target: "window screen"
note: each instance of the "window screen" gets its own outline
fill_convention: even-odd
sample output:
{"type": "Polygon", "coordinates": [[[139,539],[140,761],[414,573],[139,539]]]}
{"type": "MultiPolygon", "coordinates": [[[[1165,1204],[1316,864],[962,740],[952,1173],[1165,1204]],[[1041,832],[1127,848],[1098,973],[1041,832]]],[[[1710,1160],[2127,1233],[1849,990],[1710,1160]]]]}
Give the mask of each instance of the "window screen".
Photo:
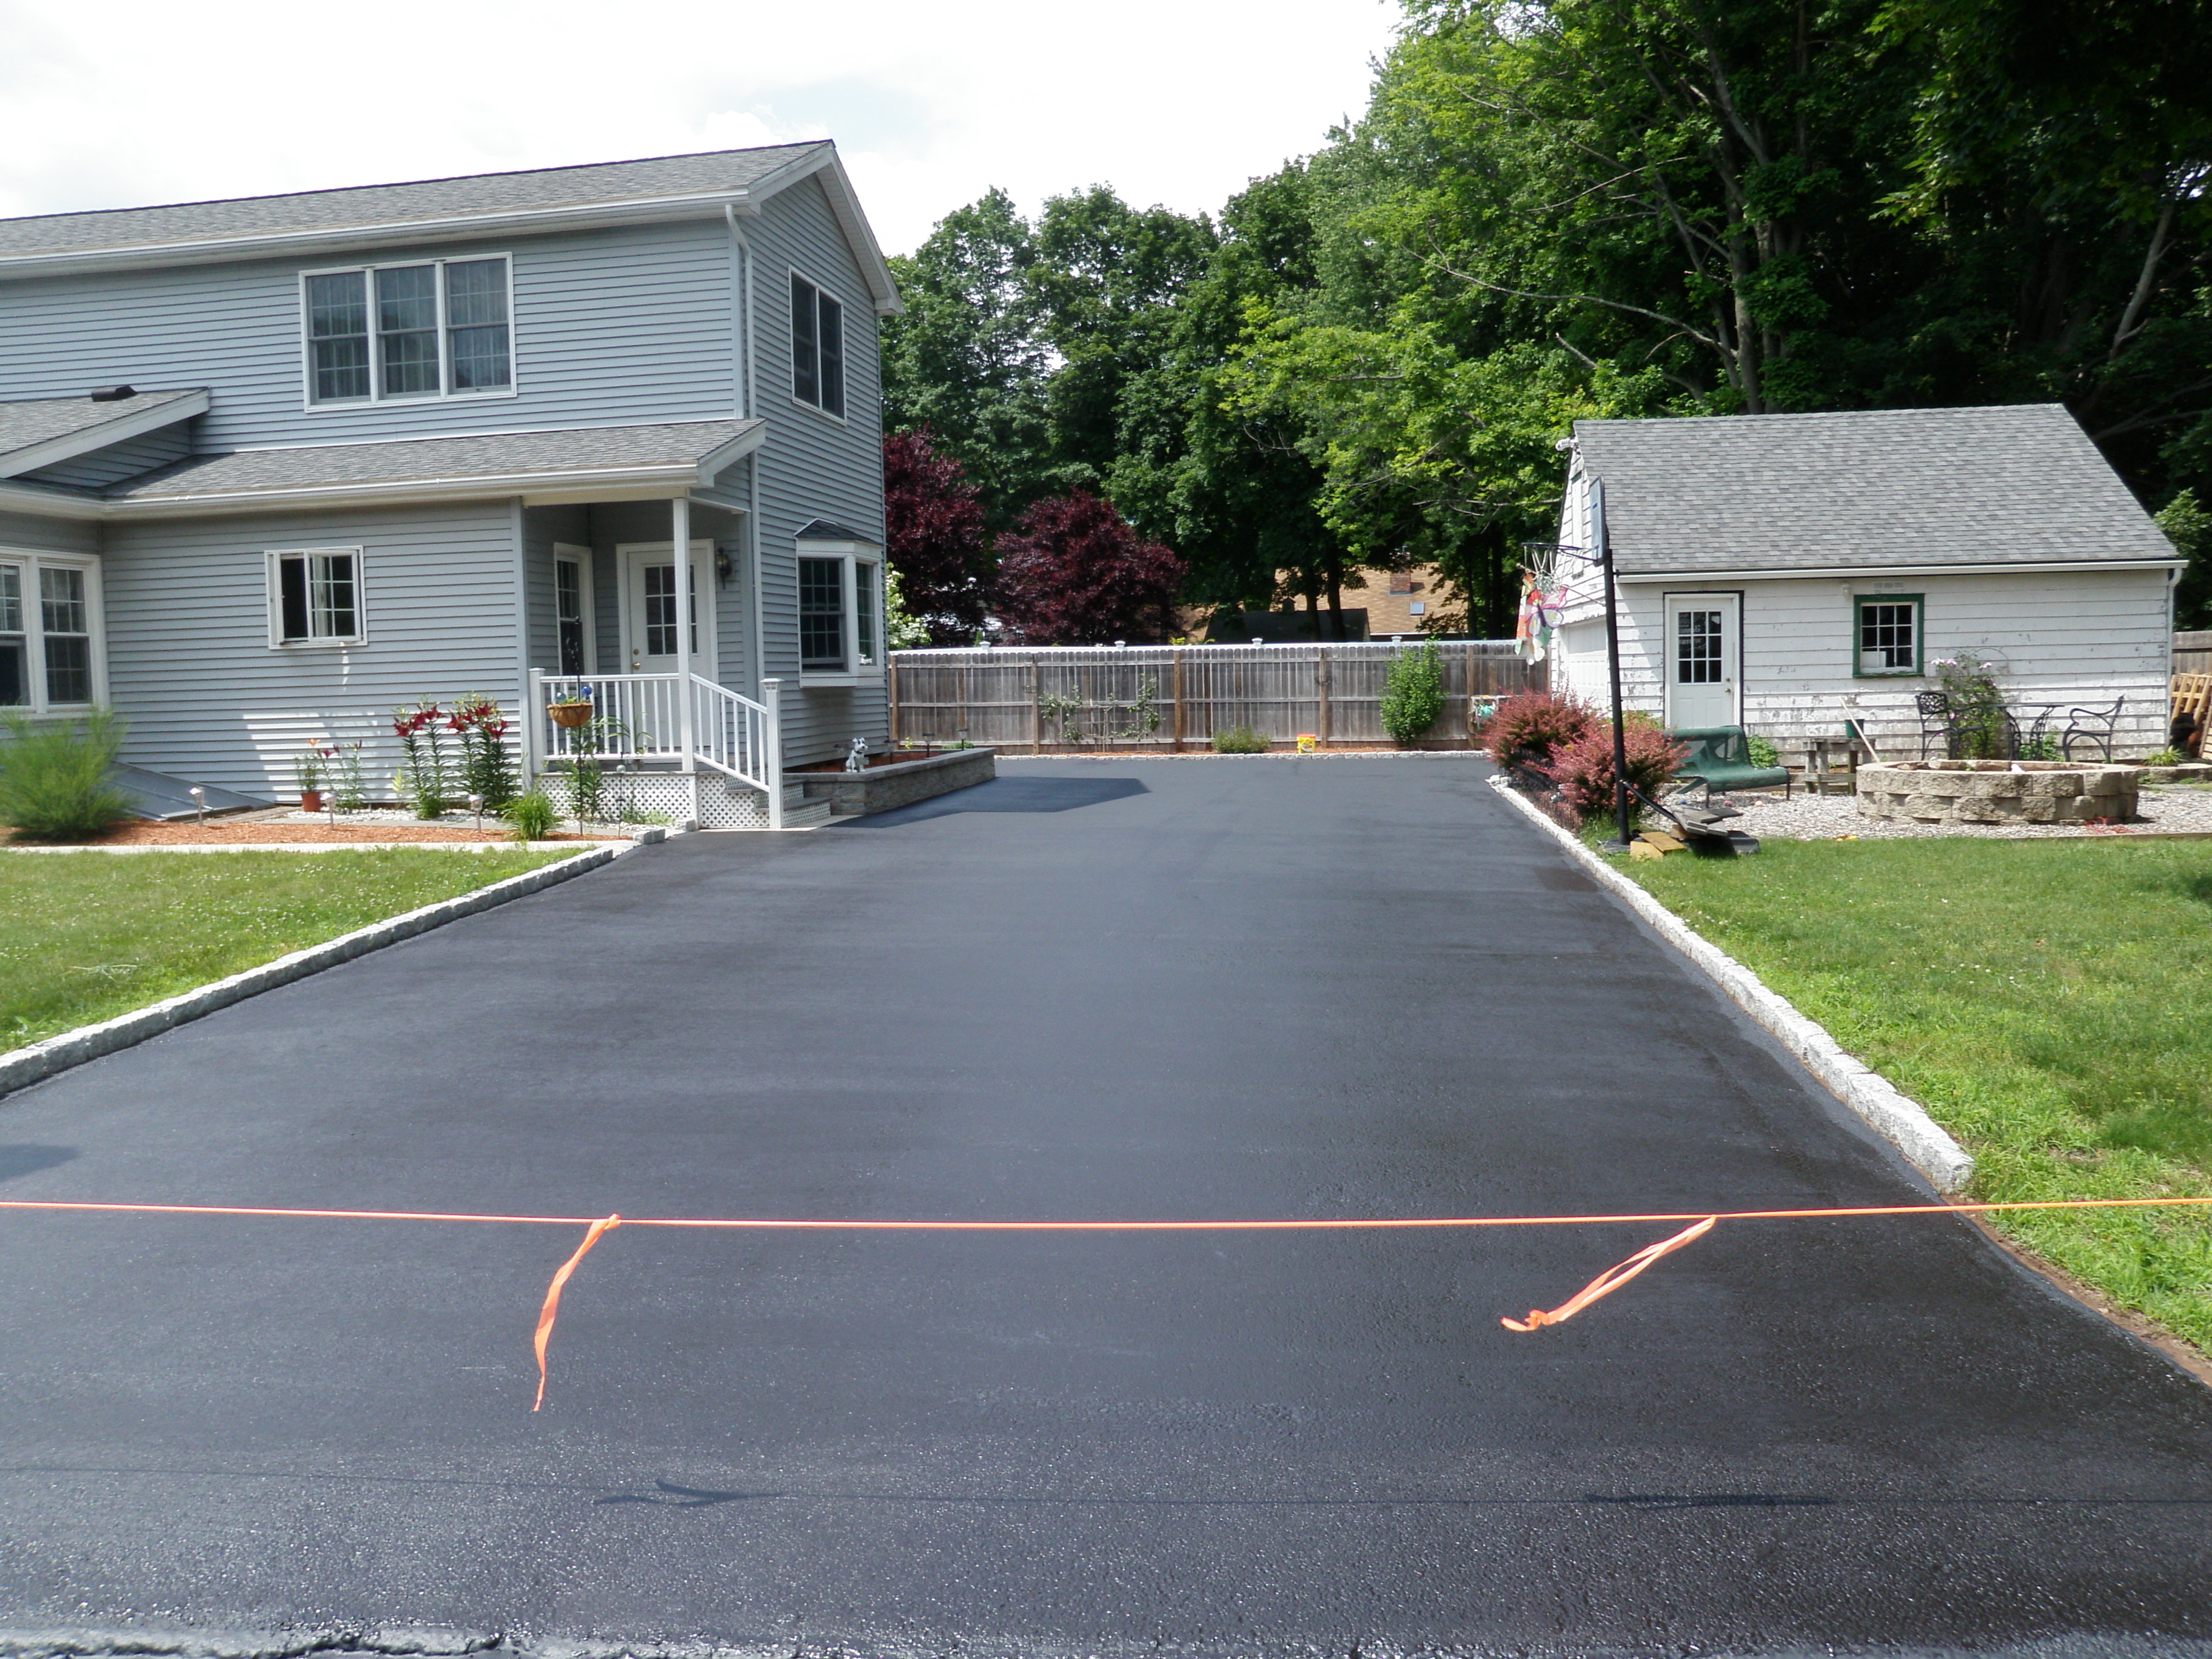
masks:
{"type": "Polygon", "coordinates": [[[381,269],[375,273],[380,377],[383,397],[432,395],[440,390],[435,266],[423,265],[381,269]]]}
{"type": "Polygon", "coordinates": [[[92,700],[90,623],[84,571],[75,568],[43,566],[40,569],[41,626],[44,641],[47,702],[50,705],[88,703],[92,700]]]}
{"type": "Polygon", "coordinates": [[[307,283],[312,399],[318,402],[368,398],[371,394],[365,273],[356,271],[308,277],[307,283]]]}
{"type": "Polygon", "coordinates": [[[283,643],[340,642],[357,640],[361,635],[356,556],[353,551],[286,553],[276,556],[278,639],[283,643]]]}
{"type": "Polygon", "coordinates": [[[23,567],[0,563],[0,706],[23,706],[30,702],[27,665],[27,641],[23,601],[23,567]]]}
{"type": "Polygon", "coordinates": [[[309,401],[314,404],[507,392],[514,386],[507,258],[501,257],[459,261],[436,261],[307,275],[304,283],[309,401]]]}
{"type": "Polygon", "coordinates": [[[512,383],[505,258],[449,263],[445,268],[449,356],[453,392],[503,389],[512,383]]]}
{"type": "Polygon", "coordinates": [[[793,396],[841,417],[845,412],[845,373],[841,303],[804,278],[794,275],[792,279],[792,331],[793,396]]]}
{"type": "Polygon", "coordinates": [[[802,558],[799,561],[801,668],[830,672],[842,671],[846,667],[843,631],[843,561],[840,559],[802,558]]]}

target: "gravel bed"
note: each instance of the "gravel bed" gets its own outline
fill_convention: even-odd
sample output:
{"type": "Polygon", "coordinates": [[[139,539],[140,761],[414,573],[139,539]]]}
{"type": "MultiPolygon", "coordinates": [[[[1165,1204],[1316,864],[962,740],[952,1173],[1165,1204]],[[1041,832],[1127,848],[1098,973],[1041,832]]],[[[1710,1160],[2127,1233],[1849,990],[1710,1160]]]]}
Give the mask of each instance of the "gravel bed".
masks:
{"type": "Polygon", "coordinates": [[[1728,823],[1761,839],[1835,839],[1853,836],[1864,839],[1966,837],[2004,839],[2070,838],[2165,833],[2212,833],[2212,789],[2145,787],[2140,792],[2140,820],[2125,825],[2102,827],[2031,825],[1973,825],[1905,823],[1859,816],[1855,797],[1797,794],[1791,799],[1764,793],[1716,794],[1714,799],[1737,808],[1743,815],[1728,823]]]}

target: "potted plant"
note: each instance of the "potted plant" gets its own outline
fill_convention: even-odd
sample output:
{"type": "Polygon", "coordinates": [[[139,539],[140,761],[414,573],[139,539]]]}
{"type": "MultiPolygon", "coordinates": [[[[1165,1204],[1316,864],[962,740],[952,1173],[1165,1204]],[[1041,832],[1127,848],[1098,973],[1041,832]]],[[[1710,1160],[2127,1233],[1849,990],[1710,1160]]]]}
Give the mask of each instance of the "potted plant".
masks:
{"type": "Polygon", "coordinates": [[[322,791],[325,751],[318,748],[311,748],[301,755],[295,763],[295,781],[299,788],[301,811],[309,813],[319,813],[323,809],[322,791]]]}
{"type": "Polygon", "coordinates": [[[593,711],[591,687],[580,686],[573,693],[559,696],[547,705],[547,714],[556,726],[572,730],[584,726],[592,719],[593,711]]]}

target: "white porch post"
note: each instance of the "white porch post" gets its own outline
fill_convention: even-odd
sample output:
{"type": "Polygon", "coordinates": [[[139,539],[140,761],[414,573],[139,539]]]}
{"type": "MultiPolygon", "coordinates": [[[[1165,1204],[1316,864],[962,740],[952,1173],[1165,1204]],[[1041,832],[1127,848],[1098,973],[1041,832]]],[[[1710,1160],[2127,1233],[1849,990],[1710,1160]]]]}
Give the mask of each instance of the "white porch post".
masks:
{"type": "Polygon", "coordinates": [[[543,671],[533,665],[529,673],[527,702],[522,714],[526,774],[525,787],[534,787],[544,768],[544,732],[545,697],[543,671]]]}
{"type": "Polygon", "coordinates": [[[764,711],[763,769],[766,787],[769,830],[781,830],[783,827],[784,807],[781,744],[781,678],[769,677],[760,681],[764,711]]]}
{"type": "Polygon", "coordinates": [[[691,666],[690,643],[693,621],[690,507],[688,494],[677,495],[672,503],[676,611],[676,688],[684,769],[688,772],[696,769],[696,700],[690,682],[691,666]]]}

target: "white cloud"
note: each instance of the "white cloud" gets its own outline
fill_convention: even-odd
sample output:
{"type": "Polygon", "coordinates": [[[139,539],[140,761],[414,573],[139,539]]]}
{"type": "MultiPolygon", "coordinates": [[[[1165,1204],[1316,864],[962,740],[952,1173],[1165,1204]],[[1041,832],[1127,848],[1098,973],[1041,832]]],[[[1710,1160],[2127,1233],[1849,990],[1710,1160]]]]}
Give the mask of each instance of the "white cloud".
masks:
{"type": "Polygon", "coordinates": [[[836,137],[886,249],[909,249],[944,213],[998,184],[1032,208],[1047,194],[1106,181],[1133,202],[1211,211],[1248,179],[1322,143],[1327,128],[1364,106],[1370,58],[1386,50],[1397,13],[1382,0],[1131,0],[1113,7],[1041,6],[1033,0],[852,0],[836,9],[719,0],[580,0],[377,8],[304,6],[296,1],[0,0],[0,215],[69,211],[564,164],[824,137],[836,137]]]}

